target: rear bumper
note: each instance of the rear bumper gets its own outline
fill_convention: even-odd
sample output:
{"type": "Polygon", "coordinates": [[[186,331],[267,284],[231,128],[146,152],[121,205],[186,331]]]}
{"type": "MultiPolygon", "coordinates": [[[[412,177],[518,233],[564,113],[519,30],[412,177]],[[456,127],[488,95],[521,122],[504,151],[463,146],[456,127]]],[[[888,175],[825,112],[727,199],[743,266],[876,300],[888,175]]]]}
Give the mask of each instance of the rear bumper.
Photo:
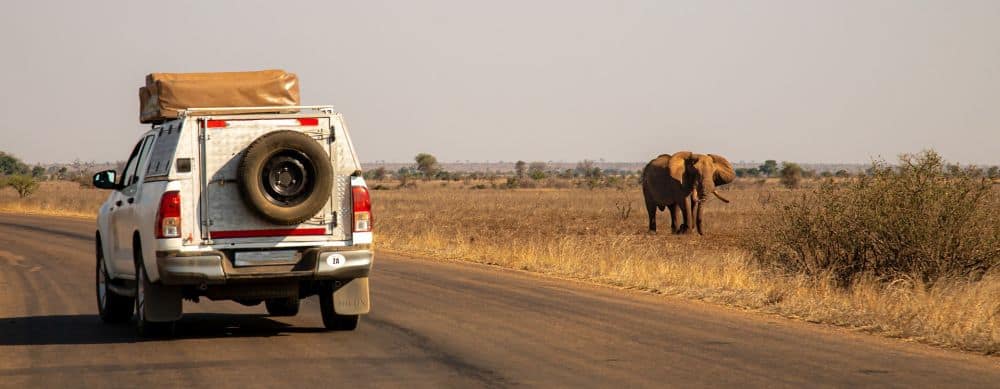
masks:
{"type": "Polygon", "coordinates": [[[295,264],[286,264],[255,266],[235,266],[227,253],[222,251],[202,251],[196,252],[160,251],[156,253],[156,264],[161,284],[169,285],[203,285],[254,282],[269,283],[287,281],[312,280],[347,280],[368,276],[374,259],[374,252],[370,247],[352,248],[315,248],[303,250],[300,258],[295,264]]]}

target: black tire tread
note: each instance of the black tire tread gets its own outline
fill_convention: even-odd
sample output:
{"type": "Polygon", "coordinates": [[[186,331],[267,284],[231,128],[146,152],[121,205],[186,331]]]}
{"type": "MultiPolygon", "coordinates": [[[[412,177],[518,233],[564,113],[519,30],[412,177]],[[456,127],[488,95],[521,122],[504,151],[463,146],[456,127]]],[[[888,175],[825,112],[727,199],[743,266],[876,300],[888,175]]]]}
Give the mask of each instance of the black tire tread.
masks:
{"type": "Polygon", "coordinates": [[[333,168],[327,153],[317,141],[300,132],[288,130],[269,132],[253,141],[247,148],[238,166],[237,175],[240,192],[246,205],[264,219],[277,224],[286,225],[299,224],[316,215],[328,202],[332,192],[333,178],[333,168]],[[289,207],[283,207],[273,204],[265,197],[257,179],[265,163],[278,149],[295,149],[309,157],[313,164],[316,183],[312,194],[302,203],[289,207]]]}
{"type": "Polygon", "coordinates": [[[338,331],[353,331],[358,327],[360,319],[360,315],[340,315],[335,312],[333,300],[333,291],[322,291],[320,295],[321,314],[324,326],[327,330],[338,331]]]}
{"type": "Polygon", "coordinates": [[[283,298],[269,299],[265,300],[265,305],[268,313],[272,316],[280,317],[295,316],[297,315],[300,309],[300,300],[296,297],[291,297],[289,298],[283,298]]]}
{"type": "MultiPolygon", "coordinates": [[[[98,301],[99,315],[103,322],[108,323],[123,323],[129,321],[133,317],[134,301],[133,297],[119,295],[109,288],[106,291],[106,300],[104,305],[105,309],[101,310],[100,302],[98,301]]],[[[103,271],[99,262],[103,260],[103,256],[102,247],[98,241],[97,250],[97,263],[95,273],[103,271]]],[[[106,271],[104,271],[105,282],[110,284],[112,281],[106,271]]],[[[96,280],[95,278],[95,294],[96,292],[96,280]]]]}

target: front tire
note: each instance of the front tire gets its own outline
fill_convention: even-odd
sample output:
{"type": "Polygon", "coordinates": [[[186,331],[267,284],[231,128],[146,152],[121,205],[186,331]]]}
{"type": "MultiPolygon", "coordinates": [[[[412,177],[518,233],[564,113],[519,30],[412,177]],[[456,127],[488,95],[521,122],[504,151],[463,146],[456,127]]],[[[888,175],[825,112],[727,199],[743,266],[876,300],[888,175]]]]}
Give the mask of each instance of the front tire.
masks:
{"type": "Polygon", "coordinates": [[[96,286],[96,293],[98,302],[99,314],[102,321],[106,323],[122,323],[126,322],[132,318],[134,305],[134,299],[131,297],[119,295],[109,288],[108,284],[112,281],[108,274],[102,248],[99,241],[97,245],[96,286]]]}
{"type": "Polygon", "coordinates": [[[337,314],[334,307],[333,294],[333,290],[327,289],[319,294],[322,318],[324,325],[327,330],[338,331],[354,331],[358,326],[361,315],[341,315],[337,314]]]}

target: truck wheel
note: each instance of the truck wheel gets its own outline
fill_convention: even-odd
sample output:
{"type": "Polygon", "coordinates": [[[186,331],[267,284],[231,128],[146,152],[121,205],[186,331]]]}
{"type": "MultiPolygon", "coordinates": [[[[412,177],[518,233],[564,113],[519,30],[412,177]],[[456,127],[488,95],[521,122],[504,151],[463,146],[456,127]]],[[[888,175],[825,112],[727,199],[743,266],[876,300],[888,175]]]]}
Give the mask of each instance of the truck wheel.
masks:
{"type": "Polygon", "coordinates": [[[334,307],[333,294],[331,290],[327,289],[319,294],[320,298],[321,314],[324,325],[326,329],[334,331],[352,331],[356,329],[359,323],[360,315],[341,315],[337,314],[334,307]]]}
{"type": "Polygon", "coordinates": [[[135,315],[137,332],[140,337],[164,337],[173,335],[175,328],[175,321],[161,322],[152,322],[147,319],[147,309],[146,302],[150,300],[150,295],[156,286],[150,282],[142,264],[141,260],[136,260],[136,279],[135,315]]]}
{"type": "Polygon", "coordinates": [[[261,217],[276,224],[289,225],[299,224],[316,215],[328,203],[332,191],[333,177],[333,170],[329,155],[318,142],[309,136],[299,132],[286,130],[268,133],[253,141],[248,147],[238,167],[238,184],[245,203],[261,217]]]}
{"type": "Polygon", "coordinates": [[[279,317],[284,316],[294,316],[298,314],[300,306],[300,300],[296,297],[291,297],[289,298],[278,298],[265,300],[265,304],[267,311],[270,315],[279,317]]]}
{"type": "Polygon", "coordinates": [[[133,308],[134,302],[132,297],[119,295],[109,288],[108,284],[111,280],[108,274],[100,242],[97,242],[96,291],[100,318],[106,323],[122,323],[130,320],[133,314],[133,308]]]}

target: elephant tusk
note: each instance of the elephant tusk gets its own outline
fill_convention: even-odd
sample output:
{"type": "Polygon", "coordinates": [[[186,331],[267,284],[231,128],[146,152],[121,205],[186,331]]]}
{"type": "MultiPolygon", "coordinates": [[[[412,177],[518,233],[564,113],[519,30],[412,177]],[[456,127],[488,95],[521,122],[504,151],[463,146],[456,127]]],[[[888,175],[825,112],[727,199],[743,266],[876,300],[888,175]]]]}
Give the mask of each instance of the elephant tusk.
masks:
{"type": "Polygon", "coordinates": [[[711,192],[722,201],[725,203],[729,203],[730,201],[722,196],[716,191],[711,192]]]}

